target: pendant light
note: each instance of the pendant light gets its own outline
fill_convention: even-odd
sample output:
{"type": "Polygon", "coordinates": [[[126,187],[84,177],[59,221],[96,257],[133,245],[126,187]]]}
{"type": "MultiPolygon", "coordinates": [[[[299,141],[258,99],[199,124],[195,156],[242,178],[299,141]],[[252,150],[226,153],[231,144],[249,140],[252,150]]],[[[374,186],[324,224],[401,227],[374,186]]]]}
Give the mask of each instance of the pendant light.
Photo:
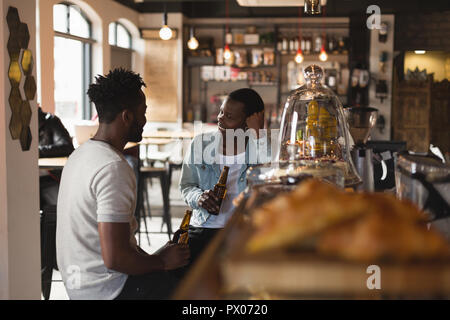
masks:
{"type": "Polygon", "coordinates": [[[195,38],[194,33],[194,29],[192,26],[190,29],[190,38],[187,43],[189,49],[192,50],[196,50],[198,48],[199,44],[198,40],[195,38]]]}
{"type": "Polygon", "coordinates": [[[301,47],[302,38],[301,25],[301,8],[299,5],[299,45],[295,58],[295,62],[298,64],[302,63],[304,60],[304,58],[301,47]]]}
{"type": "Polygon", "coordinates": [[[164,40],[168,40],[172,38],[172,30],[168,26],[167,22],[168,20],[167,15],[166,4],[164,4],[163,24],[162,28],[160,30],[159,34],[161,39],[164,40]]]}
{"type": "MultiPolygon", "coordinates": [[[[225,41],[226,42],[224,47],[223,56],[225,60],[227,60],[231,59],[232,54],[228,43],[225,41]]],[[[230,33],[229,32],[229,4],[228,0],[226,0],[226,34],[230,33]]]]}
{"type": "Polygon", "coordinates": [[[322,20],[322,44],[319,56],[319,60],[323,62],[327,61],[328,59],[328,55],[325,48],[326,39],[325,34],[325,20],[326,8],[325,5],[323,9],[322,20]]]}
{"type": "Polygon", "coordinates": [[[305,0],[304,7],[304,12],[310,15],[316,15],[321,13],[321,0],[305,0]]]}
{"type": "Polygon", "coordinates": [[[323,44],[319,55],[319,60],[324,62],[328,60],[328,54],[327,54],[324,46],[323,44]]]}
{"type": "Polygon", "coordinates": [[[224,50],[223,55],[225,60],[227,60],[231,59],[231,52],[230,48],[228,44],[226,44],[224,48],[224,50]]]}

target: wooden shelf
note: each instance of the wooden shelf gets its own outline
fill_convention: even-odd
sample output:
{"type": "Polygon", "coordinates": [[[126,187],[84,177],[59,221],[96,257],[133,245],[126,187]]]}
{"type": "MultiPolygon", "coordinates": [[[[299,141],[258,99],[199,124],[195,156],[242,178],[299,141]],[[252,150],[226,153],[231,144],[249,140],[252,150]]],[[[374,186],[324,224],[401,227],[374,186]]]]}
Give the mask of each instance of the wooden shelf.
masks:
{"type": "Polygon", "coordinates": [[[248,82],[249,86],[276,86],[279,84],[276,82],[248,82]]]}
{"type": "MultiPolygon", "coordinates": [[[[245,70],[249,70],[266,69],[277,68],[277,65],[273,64],[275,65],[268,65],[250,66],[246,66],[242,67],[234,65],[229,66],[232,68],[242,69],[245,70]]],[[[204,66],[202,65],[209,66],[226,66],[228,65],[220,64],[222,65],[214,64],[201,64],[189,63],[185,63],[185,66],[204,66]]]]}
{"type": "Polygon", "coordinates": [[[208,81],[202,80],[204,82],[227,83],[242,82],[244,81],[247,82],[249,86],[277,86],[278,84],[278,82],[251,82],[247,80],[249,79],[239,79],[235,80],[206,80],[208,81]]]}
{"type": "MultiPolygon", "coordinates": [[[[337,57],[341,56],[344,57],[348,57],[348,52],[347,54],[343,53],[328,53],[327,51],[328,56],[333,56],[337,57]]],[[[284,53],[277,51],[278,54],[282,56],[295,56],[296,54],[296,52],[290,52],[284,53]]],[[[304,57],[314,56],[318,56],[320,54],[318,53],[313,53],[305,54],[304,52],[304,57]]]]}
{"type": "Polygon", "coordinates": [[[273,49],[275,48],[275,44],[273,43],[271,44],[229,44],[229,47],[232,48],[268,48],[273,49]]]}
{"type": "Polygon", "coordinates": [[[275,68],[278,66],[274,64],[275,65],[263,65],[253,66],[249,66],[241,67],[233,66],[234,68],[245,69],[254,69],[271,68],[275,68]]]}
{"type": "MultiPolygon", "coordinates": [[[[209,106],[209,96],[216,90],[240,86],[247,86],[259,91],[267,91],[277,105],[281,105],[289,93],[283,93],[282,89],[287,83],[287,64],[294,59],[296,52],[282,54],[277,42],[284,36],[298,33],[298,21],[292,19],[278,18],[274,20],[260,19],[259,23],[253,23],[250,18],[239,21],[235,21],[229,26],[231,30],[235,30],[245,34],[243,30],[250,26],[255,26],[260,36],[258,44],[252,44],[234,43],[237,38],[233,37],[233,43],[228,44],[231,50],[246,52],[248,66],[242,67],[234,65],[229,67],[236,68],[234,71],[250,73],[270,74],[266,79],[276,79],[270,82],[253,82],[252,80],[264,78],[258,77],[250,77],[240,80],[213,80],[203,81],[197,69],[203,65],[214,66],[226,66],[222,64],[216,64],[216,54],[205,62],[209,58],[193,58],[185,61],[183,72],[187,72],[187,77],[183,81],[186,85],[186,99],[183,99],[183,105],[200,103],[209,106]],[[273,65],[267,65],[251,66],[251,52],[257,49],[266,52],[273,52],[273,65]],[[273,32],[273,38],[265,37],[260,35],[273,32]],[[191,94],[191,90],[198,90],[198,94],[191,94]],[[213,58],[215,63],[210,63],[213,58]]],[[[223,50],[226,40],[226,29],[223,22],[211,23],[198,19],[198,22],[194,19],[190,24],[182,26],[187,33],[190,26],[203,29],[204,35],[208,34],[208,28],[212,31],[209,36],[215,40],[209,43],[212,50],[223,50]]],[[[334,33],[333,29],[340,29],[339,34],[349,31],[349,18],[327,18],[327,32],[334,33]]],[[[328,53],[328,63],[323,64],[330,67],[349,66],[349,54],[336,54],[328,53]]],[[[312,64],[322,65],[316,53],[304,54],[305,61],[302,67],[312,64]]],[[[306,29],[316,30],[322,32],[322,23],[310,22],[303,25],[306,29]]],[[[185,54],[192,54],[187,49],[185,54]]]]}
{"type": "MultiPolygon", "coordinates": [[[[347,54],[328,54],[328,61],[335,61],[341,63],[347,63],[348,61],[349,55],[347,54]]],[[[313,54],[304,54],[304,61],[320,61],[318,56],[319,56],[318,52],[313,54]]],[[[278,53],[281,59],[285,60],[286,58],[291,59],[293,60],[296,54],[297,53],[288,53],[284,54],[278,53]]]]}
{"type": "Polygon", "coordinates": [[[249,81],[246,79],[227,80],[217,80],[211,79],[213,80],[202,80],[203,82],[207,82],[224,83],[231,83],[244,81],[247,82],[249,81]]]}
{"type": "MultiPolygon", "coordinates": [[[[281,95],[288,95],[293,91],[297,89],[294,89],[290,91],[283,91],[282,90],[281,95]]],[[[338,94],[332,90],[336,96],[340,97],[338,98],[347,97],[347,94],[338,94]]]]}

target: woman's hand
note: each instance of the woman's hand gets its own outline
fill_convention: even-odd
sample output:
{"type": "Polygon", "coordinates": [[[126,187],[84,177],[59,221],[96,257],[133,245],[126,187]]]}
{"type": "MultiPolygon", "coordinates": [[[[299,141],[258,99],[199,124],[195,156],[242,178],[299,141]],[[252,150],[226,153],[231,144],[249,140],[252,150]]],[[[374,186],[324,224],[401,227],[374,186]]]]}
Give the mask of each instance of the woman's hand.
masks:
{"type": "Polygon", "coordinates": [[[199,206],[205,209],[209,212],[217,215],[219,212],[219,201],[218,197],[214,194],[212,190],[206,190],[200,197],[198,203],[199,206]]]}
{"type": "Polygon", "coordinates": [[[254,129],[258,139],[259,137],[259,131],[260,129],[264,129],[264,110],[253,114],[246,119],[246,124],[249,129],[254,129]]]}

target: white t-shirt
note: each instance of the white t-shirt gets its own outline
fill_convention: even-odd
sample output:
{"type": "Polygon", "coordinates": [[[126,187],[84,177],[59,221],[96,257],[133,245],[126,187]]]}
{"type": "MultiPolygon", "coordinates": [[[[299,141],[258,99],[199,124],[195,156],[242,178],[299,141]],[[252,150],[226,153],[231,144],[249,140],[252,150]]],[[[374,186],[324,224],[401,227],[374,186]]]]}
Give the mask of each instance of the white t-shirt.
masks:
{"type": "Polygon", "coordinates": [[[245,152],[239,154],[231,156],[225,156],[219,153],[219,161],[221,172],[226,164],[229,168],[228,176],[226,186],[227,190],[226,195],[222,202],[219,213],[218,215],[209,215],[207,221],[201,225],[195,225],[195,222],[191,224],[195,227],[212,228],[223,228],[231,217],[235,208],[233,204],[233,200],[239,195],[238,184],[239,175],[241,171],[243,165],[245,165],[245,152]]]}
{"type": "Polygon", "coordinates": [[[136,247],[136,240],[134,234],[137,225],[134,215],[136,203],[136,179],[133,171],[121,153],[105,142],[89,140],[74,151],[69,158],[63,170],[58,195],[56,245],[58,266],[70,299],[113,299],[119,295],[127,279],[127,275],[119,272],[107,269],[102,258],[98,227],[98,222],[130,223],[130,243],[136,247]]]}

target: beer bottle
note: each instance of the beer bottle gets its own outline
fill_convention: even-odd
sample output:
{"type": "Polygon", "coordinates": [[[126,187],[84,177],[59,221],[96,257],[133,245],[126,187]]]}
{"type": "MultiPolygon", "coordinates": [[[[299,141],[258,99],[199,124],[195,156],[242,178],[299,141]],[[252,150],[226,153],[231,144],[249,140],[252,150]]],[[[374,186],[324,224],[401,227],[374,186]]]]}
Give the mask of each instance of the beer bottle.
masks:
{"type": "Polygon", "coordinates": [[[227,182],[229,167],[225,165],[222,171],[218,182],[214,187],[213,192],[218,199],[219,199],[219,203],[218,204],[219,210],[216,212],[210,212],[211,214],[218,215],[219,213],[222,202],[225,197],[227,191],[226,186],[226,182],[227,182]]]}
{"type": "Polygon", "coordinates": [[[180,244],[187,244],[188,242],[189,237],[188,236],[188,230],[190,222],[191,217],[192,215],[192,211],[190,210],[186,210],[185,214],[181,223],[180,228],[183,232],[179,237],[178,242],[180,244]]]}

